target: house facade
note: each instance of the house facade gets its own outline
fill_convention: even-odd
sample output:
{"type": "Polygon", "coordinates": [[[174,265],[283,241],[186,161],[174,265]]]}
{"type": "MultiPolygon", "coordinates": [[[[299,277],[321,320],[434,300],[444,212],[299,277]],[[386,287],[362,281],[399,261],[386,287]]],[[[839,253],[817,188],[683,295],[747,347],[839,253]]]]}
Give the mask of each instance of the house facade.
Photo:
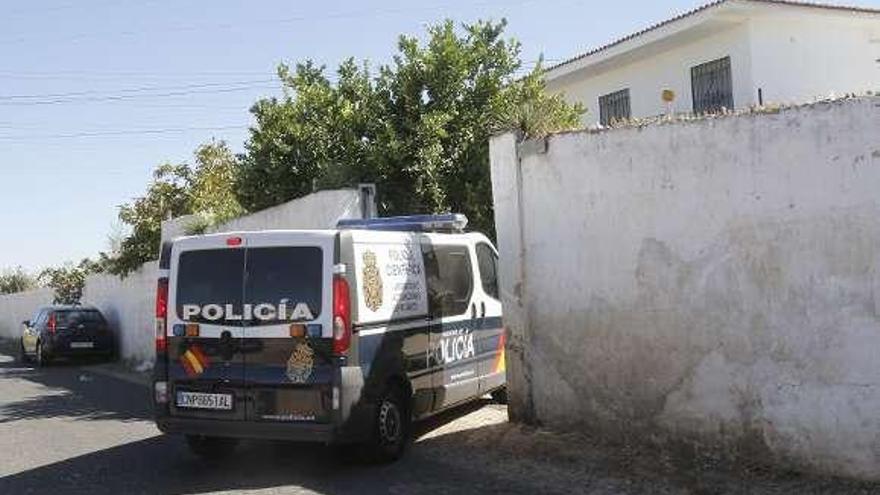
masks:
{"type": "Polygon", "coordinates": [[[618,119],[648,117],[670,113],[707,113],[771,103],[802,103],[825,97],[850,93],[880,92],[880,9],[861,8],[778,0],[723,0],[704,6],[548,68],[546,76],[548,91],[563,94],[568,101],[582,103],[588,108],[583,120],[586,125],[607,125],[618,119]]]}

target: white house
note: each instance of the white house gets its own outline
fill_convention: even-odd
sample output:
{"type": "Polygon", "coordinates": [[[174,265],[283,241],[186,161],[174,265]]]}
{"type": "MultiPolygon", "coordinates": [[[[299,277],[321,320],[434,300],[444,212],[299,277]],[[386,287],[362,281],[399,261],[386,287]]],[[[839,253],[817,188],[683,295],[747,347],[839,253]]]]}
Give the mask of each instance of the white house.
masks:
{"type": "Polygon", "coordinates": [[[721,0],[698,8],[570,59],[548,69],[546,76],[548,89],[565,95],[566,100],[582,102],[587,108],[585,124],[608,123],[620,118],[653,116],[673,112],[712,112],[722,108],[738,109],[758,104],[807,102],[818,98],[849,93],[880,92],[880,8],[875,9],[783,0],[721,0]]]}

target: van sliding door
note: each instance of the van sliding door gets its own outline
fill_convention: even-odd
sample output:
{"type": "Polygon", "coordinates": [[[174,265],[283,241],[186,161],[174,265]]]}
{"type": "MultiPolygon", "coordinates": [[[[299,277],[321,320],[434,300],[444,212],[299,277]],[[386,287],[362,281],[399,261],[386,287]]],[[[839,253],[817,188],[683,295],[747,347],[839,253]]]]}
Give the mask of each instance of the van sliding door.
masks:
{"type": "Polygon", "coordinates": [[[424,247],[425,270],[431,316],[435,323],[431,329],[429,357],[429,366],[433,368],[432,379],[435,396],[434,408],[438,410],[469,399],[479,394],[479,372],[476,352],[474,331],[475,317],[472,313],[472,297],[474,285],[470,251],[467,245],[450,240],[434,238],[430,244],[424,247]]]}

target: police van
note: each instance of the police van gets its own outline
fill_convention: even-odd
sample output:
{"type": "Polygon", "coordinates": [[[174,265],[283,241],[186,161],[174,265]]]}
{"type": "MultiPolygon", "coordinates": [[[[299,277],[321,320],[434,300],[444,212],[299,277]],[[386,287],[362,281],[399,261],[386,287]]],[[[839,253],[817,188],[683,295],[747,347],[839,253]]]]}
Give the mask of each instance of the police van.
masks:
{"type": "Polygon", "coordinates": [[[156,351],[154,397],[156,423],[163,432],[184,434],[191,449],[198,455],[209,457],[227,455],[241,438],[280,439],[355,446],[374,460],[391,461],[403,454],[412,422],[490,393],[501,400],[505,385],[505,335],[502,327],[497,275],[497,251],[483,234],[463,231],[468,220],[461,214],[340,221],[334,230],[288,230],[227,233],[180,238],[163,246],[156,297],[156,351]]]}

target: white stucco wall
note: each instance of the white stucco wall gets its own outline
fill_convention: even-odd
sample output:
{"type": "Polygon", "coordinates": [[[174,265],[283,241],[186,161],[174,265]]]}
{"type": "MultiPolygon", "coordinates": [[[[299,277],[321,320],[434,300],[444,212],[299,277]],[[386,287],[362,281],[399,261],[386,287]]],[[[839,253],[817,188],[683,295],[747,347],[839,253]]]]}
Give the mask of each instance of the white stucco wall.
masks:
{"type": "Polygon", "coordinates": [[[85,304],[93,305],[99,308],[119,337],[119,355],[139,368],[151,364],[155,356],[154,345],[155,300],[157,271],[157,262],[149,262],[123,279],[113,275],[94,275],[87,278],[81,301],[85,304]]]}
{"type": "Polygon", "coordinates": [[[758,88],[762,89],[764,103],[804,103],[835,94],[862,94],[880,90],[880,14],[874,14],[739,1],[722,5],[628,41],[629,52],[612,46],[610,59],[598,62],[603,53],[595,55],[596,63],[562,76],[548,73],[548,90],[564,94],[568,101],[579,101],[589,108],[582,121],[589,127],[599,122],[599,97],[624,88],[630,88],[632,116],[638,118],[654,116],[669,112],[682,113],[692,112],[691,67],[730,55],[734,105],[737,110],[758,104],[758,88]],[[669,107],[660,99],[663,89],[672,89],[677,96],[669,107]]]}
{"type": "Polygon", "coordinates": [[[869,91],[880,93],[880,14],[874,15],[832,12],[799,11],[795,13],[788,9],[778,9],[765,15],[756,17],[750,21],[754,88],[762,87],[764,102],[787,103],[808,102],[834,94],[838,96],[849,93],[865,94],[869,91]]]}
{"type": "Polygon", "coordinates": [[[562,93],[568,102],[581,102],[588,108],[582,119],[585,125],[592,126],[599,122],[599,96],[629,87],[632,117],[644,117],[660,115],[668,112],[683,113],[692,111],[691,67],[730,55],[735,107],[753,105],[751,66],[751,52],[747,23],[722,28],[720,32],[709,32],[673,45],[663,51],[639,60],[621,65],[613,64],[602,70],[591,72],[588,76],[580,73],[548,81],[547,87],[549,91],[562,93]],[[669,109],[661,97],[663,89],[672,89],[677,97],[669,109]]]}
{"type": "MultiPolygon", "coordinates": [[[[120,356],[134,366],[141,367],[150,365],[154,357],[154,312],[157,262],[148,262],[124,279],[111,275],[95,275],[87,277],[81,302],[99,307],[120,337],[120,356]]],[[[333,228],[340,218],[361,218],[360,199],[357,191],[347,189],[322,191],[232,221],[217,227],[214,231],[219,232],[239,230],[284,229],[310,229],[333,228]]],[[[0,296],[0,338],[18,339],[21,334],[21,322],[30,318],[37,308],[52,303],[53,293],[49,288],[22,293],[0,296]]],[[[163,236],[171,237],[183,234],[187,218],[163,222],[163,236]]]]}
{"type": "Polygon", "coordinates": [[[318,229],[333,228],[339,219],[348,218],[361,218],[360,194],[354,189],[343,189],[341,190],[329,190],[316,192],[307,196],[230,221],[212,230],[214,232],[241,231],[269,229],[318,229]]]}
{"type": "Polygon", "coordinates": [[[702,446],[770,460],[807,470],[880,479],[880,362],[875,356],[880,344],[880,195],[880,97],[794,108],[775,115],[749,115],[593,133],[583,132],[551,136],[547,141],[516,148],[510,135],[492,141],[492,172],[505,314],[524,315],[507,327],[526,352],[510,352],[510,369],[524,370],[511,384],[511,415],[558,428],[587,428],[615,435],[642,435],[693,442],[702,446]]]}
{"type": "Polygon", "coordinates": [[[42,306],[51,303],[53,296],[53,291],[45,288],[38,289],[19,293],[4,295],[0,296],[0,338],[18,338],[21,334],[23,321],[31,319],[37,309],[42,306]]]}
{"type": "MultiPolygon", "coordinates": [[[[247,231],[269,229],[319,229],[333,227],[340,218],[362,218],[361,197],[357,189],[340,189],[319,191],[301,198],[245,216],[227,222],[209,230],[211,232],[247,231]]],[[[198,221],[197,215],[187,215],[162,222],[162,241],[186,235],[188,225],[198,221]]]]}

